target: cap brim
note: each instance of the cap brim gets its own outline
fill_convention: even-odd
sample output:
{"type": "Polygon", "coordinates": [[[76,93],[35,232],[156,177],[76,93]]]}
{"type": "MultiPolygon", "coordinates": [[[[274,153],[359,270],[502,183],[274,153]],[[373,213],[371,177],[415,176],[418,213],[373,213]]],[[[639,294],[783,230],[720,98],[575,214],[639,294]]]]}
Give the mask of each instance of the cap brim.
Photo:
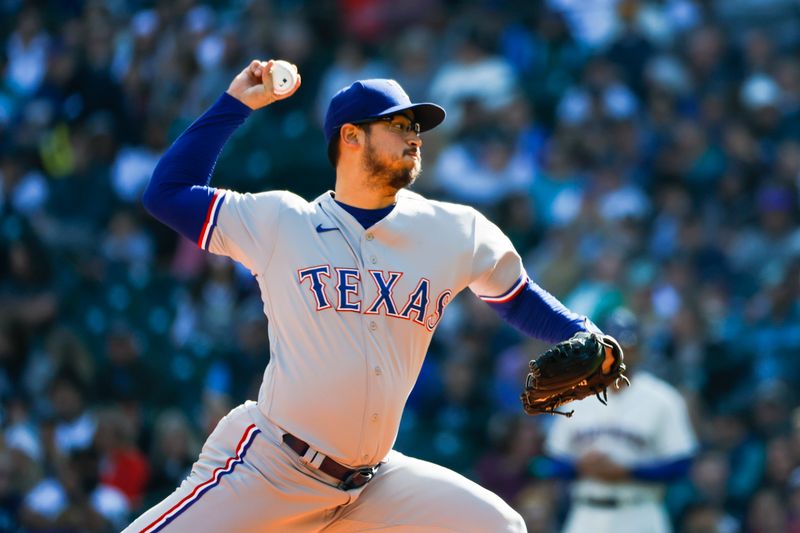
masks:
{"type": "Polygon", "coordinates": [[[407,110],[411,110],[414,114],[414,120],[420,124],[420,132],[428,131],[434,128],[443,122],[446,116],[445,110],[441,107],[432,103],[415,103],[417,104],[395,106],[387,109],[369,118],[377,118],[398,113],[407,110]]]}

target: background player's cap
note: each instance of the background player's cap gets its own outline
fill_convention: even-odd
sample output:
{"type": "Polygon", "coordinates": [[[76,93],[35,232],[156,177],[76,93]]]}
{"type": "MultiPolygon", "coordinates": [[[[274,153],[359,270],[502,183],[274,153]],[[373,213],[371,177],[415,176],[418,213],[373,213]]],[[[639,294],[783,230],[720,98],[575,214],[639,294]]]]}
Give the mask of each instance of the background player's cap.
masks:
{"type": "Polygon", "coordinates": [[[363,122],[409,109],[414,112],[414,120],[420,124],[420,131],[427,131],[439,125],[445,119],[445,112],[443,108],[433,103],[412,103],[408,95],[396,81],[388,79],[370,79],[357,81],[336,93],[331,100],[325,117],[324,132],[328,144],[335,136],[343,124],[363,122]]]}
{"type": "Polygon", "coordinates": [[[638,320],[632,311],[621,306],[612,312],[603,325],[603,332],[615,338],[623,348],[637,346],[640,336],[640,330],[638,320]]]}

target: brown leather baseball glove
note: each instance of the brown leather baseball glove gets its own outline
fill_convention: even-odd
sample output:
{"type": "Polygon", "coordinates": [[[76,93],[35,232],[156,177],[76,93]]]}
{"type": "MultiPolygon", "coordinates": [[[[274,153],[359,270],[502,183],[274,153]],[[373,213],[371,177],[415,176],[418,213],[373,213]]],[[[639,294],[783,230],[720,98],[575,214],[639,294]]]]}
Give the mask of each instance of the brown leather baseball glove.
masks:
{"type": "Polygon", "coordinates": [[[629,384],[629,379],[623,374],[626,368],[622,350],[616,340],[609,336],[593,333],[581,332],[568,339],[555,345],[530,362],[524,390],[521,396],[523,407],[527,414],[538,414],[542,413],[559,414],[570,417],[574,411],[565,412],[556,410],[561,405],[593,395],[605,405],[607,398],[607,387],[612,384],[618,388],[622,382],[629,384]]]}

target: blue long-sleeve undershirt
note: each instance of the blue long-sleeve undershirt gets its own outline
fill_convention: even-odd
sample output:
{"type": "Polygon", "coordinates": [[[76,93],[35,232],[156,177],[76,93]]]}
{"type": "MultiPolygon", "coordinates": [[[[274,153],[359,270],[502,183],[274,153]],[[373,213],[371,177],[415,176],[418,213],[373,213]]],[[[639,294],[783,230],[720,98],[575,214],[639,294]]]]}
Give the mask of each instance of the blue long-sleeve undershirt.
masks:
{"type": "Polygon", "coordinates": [[[192,241],[198,242],[202,232],[210,205],[214,197],[215,189],[208,186],[218,157],[228,139],[253,111],[241,102],[224,92],[211,107],[182,133],[160,159],[142,198],[145,209],[157,219],[192,241]]]}
{"type": "Polygon", "coordinates": [[[600,331],[588,319],[569,310],[555,297],[528,278],[525,286],[518,295],[507,302],[501,303],[487,302],[505,321],[514,326],[527,335],[552,343],[556,343],[567,339],[581,331],[600,331]]]}
{"type": "Polygon", "coordinates": [[[657,462],[639,465],[629,470],[631,476],[637,479],[649,481],[671,481],[686,475],[691,467],[692,462],[692,458],[682,458],[669,461],[657,462]]]}
{"type": "MultiPolygon", "coordinates": [[[[681,457],[672,459],[641,464],[628,469],[630,477],[636,480],[658,482],[669,482],[680,478],[686,475],[690,469],[692,461],[692,457],[681,457]]],[[[540,477],[547,478],[576,479],[578,474],[575,460],[562,457],[546,457],[538,460],[534,466],[535,474],[540,477]]]]}

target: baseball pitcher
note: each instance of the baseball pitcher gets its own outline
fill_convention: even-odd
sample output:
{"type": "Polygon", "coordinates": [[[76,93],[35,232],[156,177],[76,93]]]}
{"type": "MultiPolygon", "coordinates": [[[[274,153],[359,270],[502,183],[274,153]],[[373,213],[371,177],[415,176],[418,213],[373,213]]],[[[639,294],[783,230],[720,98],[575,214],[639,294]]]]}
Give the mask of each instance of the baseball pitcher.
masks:
{"type": "Polygon", "coordinates": [[[403,455],[392,449],[406,399],[414,385],[433,334],[451,300],[467,287],[523,332],[555,343],[594,328],[588,320],[571,312],[529,279],[509,239],[492,223],[471,207],[429,200],[407,189],[421,173],[423,134],[444,121],[445,111],[433,103],[413,103],[395,80],[358,80],[331,98],[324,125],[329,158],[336,171],[335,188],[309,202],[288,191],[241,193],[209,186],[214,165],[228,137],[256,110],[291,96],[301,85],[300,75],[282,77],[289,90],[275,90],[271,74],[275,61],[254,60],[234,78],[227,91],[175,141],[159,162],[142,200],[148,212],[208,252],[230,257],[247,267],[258,281],[268,322],[271,353],[257,402],[246,402],[224,417],[207,440],[188,478],[168,497],[134,521],[126,531],[325,532],[361,531],[524,532],[523,519],[496,495],[446,468],[403,455]]]}

